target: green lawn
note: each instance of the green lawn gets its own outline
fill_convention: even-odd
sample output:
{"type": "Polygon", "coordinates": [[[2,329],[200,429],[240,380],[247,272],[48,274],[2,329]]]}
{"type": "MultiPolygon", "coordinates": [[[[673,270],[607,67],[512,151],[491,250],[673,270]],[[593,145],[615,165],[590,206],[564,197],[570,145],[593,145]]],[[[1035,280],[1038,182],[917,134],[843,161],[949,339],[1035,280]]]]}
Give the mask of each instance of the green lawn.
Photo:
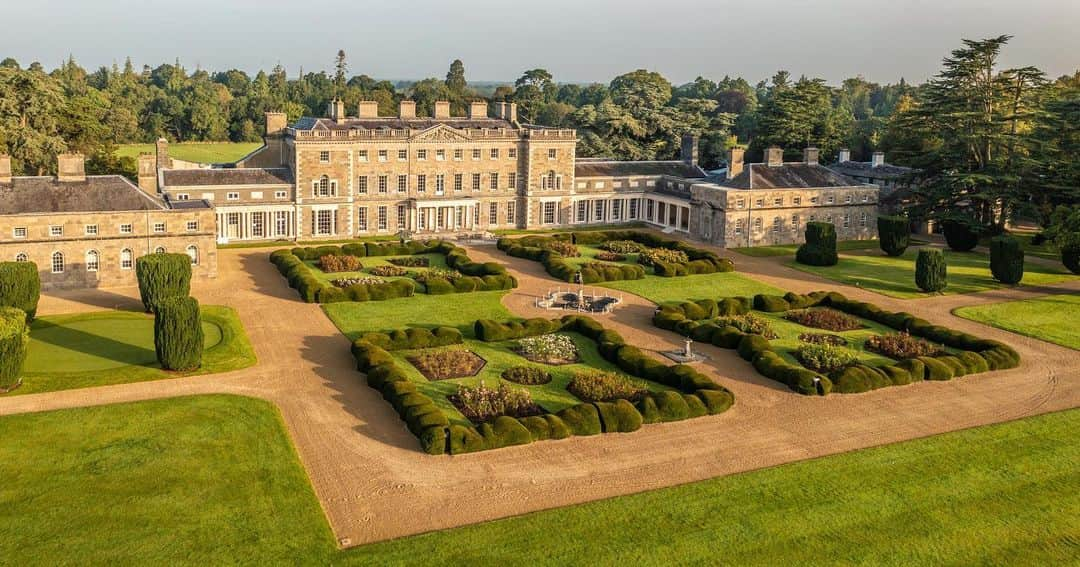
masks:
{"type": "MultiPolygon", "coordinates": [[[[173,143],[169,145],[169,156],[181,160],[203,163],[229,163],[237,161],[261,146],[262,142],[214,142],[212,143],[173,143]]],[[[136,157],[141,153],[155,153],[155,145],[151,143],[145,144],[121,144],[115,154],[121,157],[136,157]]]]}
{"type": "MultiPolygon", "coordinates": [[[[405,256],[372,256],[360,258],[363,268],[356,272],[336,272],[330,273],[322,271],[319,267],[317,260],[304,261],[310,267],[313,274],[316,278],[329,283],[337,279],[368,277],[372,277],[371,269],[380,266],[392,266],[390,259],[401,258],[405,256]]],[[[446,255],[433,253],[431,254],[419,254],[409,257],[426,257],[429,262],[429,267],[404,267],[410,272],[424,272],[431,268],[447,270],[446,255]]],[[[414,283],[420,292],[424,286],[408,276],[378,276],[387,281],[402,279],[408,279],[414,283]]]]}
{"type": "Polygon", "coordinates": [[[897,333],[896,330],[869,320],[860,319],[865,328],[849,331],[837,332],[809,327],[784,319],[782,314],[773,314],[754,311],[754,314],[767,319],[778,338],[769,340],[774,349],[790,362],[801,365],[794,356],[794,352],[805,343],[799,340],[799,335],[805,333],[825,333],[841,336],[848,340],[848,344],[839,348],[851,351],[855,354],[859,362],[873,366],[891,364],[895,361],[885,356],[864,349],[864,342],[873,336],[897,333]]]}
{"type": "MultiPolygon", "coordinates": [[[[815,274],[843,284],[853,285],[892,297],[906,299],[926,297],[932,295],[920,292],[914,283],[915,263],[918,248],[909,248],[901,257],[890,257],[883,254],[841,254],[837,265],[828,267],[808,266],[792,261],[786,265],[799,270],[815,274]]],[[[957,252],[945,250],[945,256],[948,267],[948,284],[944,294],[972,293],[1005,287],[991,277],[988,256],[980,252],[957,252]]],[[[1022,284],[1039,285],[1064,282],[1076,278],[1063,269],[1028,262],[1025,266],[1025,273],[1022,284]]]]}
{"type": "Polygon", "coordinates": [[[606,282],[596,285],[635,294],[657,303],[695,299],[715,298],[741,296],[752,296],[759,293],[770,294],[783,294],[784,292],[767,284],[752,279],[737,272],[718,273],[683,276],[670,278],[654,276],[648,276],[644,279],[606,282]]]}
{"type": "Polygon", "coordinates": [[[798,564],[928,565],[957,564],[1074,565],[1080,522],[1080,445],[1074,441],[1080,428],[1080,410],[1056,413],[637,494],[338,551],[274,407],[261,401],[228,396],[203,396],[0,417],[0,557],[18,558],[22,565],[84,564],[404,564],[495,565],[524,561],[540,565],[798,564]]]}
{"type": "MultiPolygon", "coordinates": [[[[760,246],[751,247],[733,248],[732,250],[741,254],[754,257],[763,257],[794,256],[799,246],[798,244],[792,244],[790,245],[760,246]]],[[[839,252],[867,250],[871,251],[880,249],[879,241],[876,239],[858,240],[837,241],[837,248],[839,252]]],[[[918,239],[912,239],[912,245],[925,244],[926,242],[918,239]]]]}
{"type": "Polygon", "coordinates": [[[1053,295],[1037,298],[961,308],[954,311],[956,315],[985,324],[1075,349],[1080,350],[1080,295],[1053,295]]]}
{"type": "Polygon", "coordinates": [[[31,325],[31,340],[23,375],[23,384],[7,395],[14,395],[223,372],[254,365],[256,357],[237,315],[230,307],[202,305],[203,326],[206,349],[202,367],[195,372],[179,373],[162,370],[157,362],[154,345],[152,316],[138,312],[112,311],[39,317],[31,325]]]}
{"type": "Polygon", "coordinates": [[[336,326],[353,341],[361,334],[372,331],[387,331],[409,327],[425,327],[450,326],[458,328],[471,337],[473,333],[473,322],[482,318],[504,321],[516,318],[499,301],[506,291],[489,291],[444,295],[420,295],[383,301],[329,303],[321,306],[336,326]]]}
{"type": "MultiPolygon", "coordinates": [[[[1033,256],[1049,260],[1061,262],[1061,251],[1051,242],[1047,241],[1037,245],[1032,244],[1032,240],[1036,233],[1032,232],[1013,232],[1009,234],[1019,240],[1026,255],[1033,256]]],[[[991,237],[980,238],[980,245],[989,246],[991,237]]]]}

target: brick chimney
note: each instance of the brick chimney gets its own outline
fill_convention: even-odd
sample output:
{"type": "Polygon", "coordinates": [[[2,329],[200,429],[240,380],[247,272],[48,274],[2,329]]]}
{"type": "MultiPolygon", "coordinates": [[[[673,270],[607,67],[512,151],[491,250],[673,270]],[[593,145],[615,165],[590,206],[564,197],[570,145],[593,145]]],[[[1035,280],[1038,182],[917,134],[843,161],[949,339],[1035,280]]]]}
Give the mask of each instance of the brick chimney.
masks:
{"type": "Polygon", "coordinates": [[[446,119],[451,117],[450,106],[450,101],[435,101],[433,111],[433,117],[436,119],[446,119]]]}
{"type": "Polygon", "coordinates": [[[12,169],[10,156],[5,154],[0,154],[0,183],[9,184],[12,182],[12,169]]]}
{"type": "Polygon", "coordinates": [[[503,115],[503,119],[504,119],[512,123],[516,123],[518,119],[517,116],[517,103],[505,103],[503,115]]]}
{"type": "Polygon", "coordinates": [[[850,161],[850,149],[844,148],[839,150],[839,154],[838,161],[840,163],[844,163],[850,161]]]}
{"type": "Polygon", "coordinates": [[[357,115],[358,118],[378,118],[378,101],[365,101],[367,100],[358,102],[357,115]]]}
{"type": "Polygon", "coordinates": [[[83,155],[79,153],[58,154],[58,169],[57,180],[61,182],[82,182],[86,180],[85,167],[85,159],[83,155]]]}
{"type": "Polygon", "coordinates": [[[691,133],[684,133],[681,139],[680,160],[688,164],[697,166],[698,161],[698,137],[691,133]]]}
{"type": "Polygon", "coordinates": [[[344,103],[342,100],[336,98],[328,103],[328,109],[327,111],[328,117],[336,122],[340,122],[344,121],[346,117],[344,103]]]}
{"type": "Polygon", "coordinates": [[[807,164],[819,164],[819,149],[815,147],[808,147],[804,149],[803,154],[804,162],[807,164]]]}
{"type": "Polygon", "coordinates": [[[737,176],[743,171],[744,163],[744,149],[739,147],[732,147],[728,153],[727,179],[730,180],[737,176]]]}
{"type": "Polygon", "coordinates": [[[769,167],[775,167],[783,165],[783,150],[776,146],[771,146],[765,150],[765,164],[769,167]]]}
{"type": "Polygon", "coordinates": [[[872,167],[878,167],[884,165],[885,161],[885,156],[884,152],[874,152],[872,155],[872,159],[871,163],[872,167]]]}
{"type": "Polygon", "coordinates": [[[470,102],[468,109],[468,117],[471,119],[478,119],[487,118],[488,114],[488,103],[481,101],[470,102]]]}
{"type": "Polygon", "coordinates": [[[266,131],[265,136],[270,137],[279,136],[287,126],[287,114],[280,112],[265,112],[265,127],[266,131]]]}
{"type": "Polygon", "coordinates": [[[155,144],[156,160],[156,165],[157,169],[171,169],[172,165],[172,162],[169,156],[168,141],[162,137],[157,140],[155,144]]]}
{"type": "Polygon", "coordinates": [[[402,100],[399,104],[399,118],[404,119],[411,119],[416,117],[416,105],[415,101],[409,100],[402,100]]]}
{"type": "Polygon", "coordinates": [[[156,194],[159,189],[155,154],[149,153],[140,153],[137,158],[137,182],[139,187],[145,192],[151,194],[156,194]]]}

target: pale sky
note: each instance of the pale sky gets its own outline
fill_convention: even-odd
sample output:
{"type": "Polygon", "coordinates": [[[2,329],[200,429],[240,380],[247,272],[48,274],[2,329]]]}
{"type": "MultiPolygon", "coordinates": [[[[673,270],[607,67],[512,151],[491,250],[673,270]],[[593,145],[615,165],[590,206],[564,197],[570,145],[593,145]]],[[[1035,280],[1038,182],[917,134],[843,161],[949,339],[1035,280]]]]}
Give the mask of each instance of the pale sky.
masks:
{"type": "Polygon", "coordinates": [[[337,49],[346,49],[351,73],[389,79],[443,77],[452,59],[463,59],[469,80],[514,80],[525,69],[543,66],[564,82],[607,82],[616,75],[639,68],[658,71],[677,84],[704,77],[742,76],[753,83],[782,69],[835,82],[857,74],[877,82],[922,81],[939,69],[941,59],[963,39],[1015,35],[1004,54],[1005,66],[1035,65],[1054,77],[1080,69],[1080,0],[626,0],[548,0],[521,3],[503,0],[0,0],[0,57],[14,57],[24,66],[37,59],[50,70],[71,54],[88,70],[132,57],[137,66],[180,60],[187,68],[268,70],[280,61],[292,78],[301,70],[330,70],[337,49]]]}

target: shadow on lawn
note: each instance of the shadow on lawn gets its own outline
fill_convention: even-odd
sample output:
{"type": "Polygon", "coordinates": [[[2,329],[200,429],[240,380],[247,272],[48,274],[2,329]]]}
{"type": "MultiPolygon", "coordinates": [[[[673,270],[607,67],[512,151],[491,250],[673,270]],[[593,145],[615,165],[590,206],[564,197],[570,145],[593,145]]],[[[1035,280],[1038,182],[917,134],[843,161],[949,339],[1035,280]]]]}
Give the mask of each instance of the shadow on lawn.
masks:
{"type": "Polygon", "coordinates": [[[122,342],[105,336],[99,335],[38,319],[31,324],[32,338],[41,342],[58,346],[66,349],[115,361],[130,365],[149,366],[156,362],[156,354],[154,350],[122,342]]]}

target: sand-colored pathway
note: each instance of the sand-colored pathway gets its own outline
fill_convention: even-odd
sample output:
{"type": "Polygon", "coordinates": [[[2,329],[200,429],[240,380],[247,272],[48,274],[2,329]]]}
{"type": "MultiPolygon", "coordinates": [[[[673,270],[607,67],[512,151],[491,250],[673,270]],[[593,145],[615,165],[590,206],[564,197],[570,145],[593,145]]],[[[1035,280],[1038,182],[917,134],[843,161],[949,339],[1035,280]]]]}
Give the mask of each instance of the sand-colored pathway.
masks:
{"type": "MultiPolygon", "coordinates": [[[[260,359],[255,367],[224,374],[0,398],[0,415],[194,394],[225,392],[260,397],[277,404],[340,544],[349,546],[625,494],[1052,411],[1080,406],[1080,370],[1076,351],[994,329],[950,315],[954,307],[1047,293],[1077,292],[1077,282],[1051,288],[1003,290],[973,295],[902,301],[843,286],[783,267],[778,260],[734,256],[741,272],[781,288],[799,292],[831,288],[891,309],[902,309],[945,325],[1008,342],[1023,354],[1021,368],[949,381],[890,388],[865,394],[804,397],[760,376],[731,352],[706,345],[699,347],[711,357],[700,369],[736,393],[736,405],[725,414],[669,424],[647,425],[637,432],[554,441],[460,456],[426,456],[391,409],[354,369],[347,342],[317,306],[301,303],[266,259],[266,249],[219,250],[219,279],[196,286],[195,294],[202,302],[230,305],[238,310],[260,359]]],[[[654,304],[626,294],[626,304],[602,320],[634,344],[655,351],[679,348],[682,338],[650,326],[654,304]]],[[[554,283],[535,262],[508,258],[489,246],[470,249],[473,259],[506,262],[519,277],[522,286],[504,297],[505,306],[521,316],[552,316],[533,307],[533,299],[554,283]]],[[[42,298],[41,313],[58,313],[136,305],[134,289],[55,294],[42,298]]]]}

